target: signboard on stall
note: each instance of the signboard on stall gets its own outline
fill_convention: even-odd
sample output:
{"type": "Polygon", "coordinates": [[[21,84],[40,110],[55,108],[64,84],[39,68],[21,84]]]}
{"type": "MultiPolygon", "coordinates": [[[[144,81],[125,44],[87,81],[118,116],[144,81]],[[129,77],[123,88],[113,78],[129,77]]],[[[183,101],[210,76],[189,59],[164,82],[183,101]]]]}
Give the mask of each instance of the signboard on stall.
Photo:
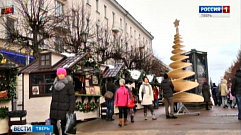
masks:
{"type": "Polygon", "coordinates": [[[9,14],[13,14],[14,12],[14,7],[4,7],[6,8],[2,8],[1,11],[1,15],[9,14]]]}

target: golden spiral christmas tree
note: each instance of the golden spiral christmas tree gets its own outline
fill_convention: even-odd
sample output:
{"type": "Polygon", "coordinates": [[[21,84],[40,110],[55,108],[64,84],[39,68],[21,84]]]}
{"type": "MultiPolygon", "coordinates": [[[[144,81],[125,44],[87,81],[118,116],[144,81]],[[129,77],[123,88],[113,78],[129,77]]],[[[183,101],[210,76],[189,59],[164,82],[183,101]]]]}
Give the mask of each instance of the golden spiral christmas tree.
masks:
{"type": "Polygon", "coordinates": [[[187,91],[197,87],[199,84],[196,82],[191,81],[187,80],[183,80],[186,78],[195,75],[195,73],[196,72],[183,70],[183,69],[192,65],[192,63],[185,62],[183,61],[187,59],[190,57],[182,55],[182,54],[187,51],[181,49],[185,46],[180,44],[184,42],[181,41],[181,37],[179,34],[179,30],[178,28],[179,24],[179,20],[176,19],[174,23],[174,24],[176,28],[176,33],[174,37],[174,45],[171,47],[175,50],[172,51],[173,56],[170,57],[170,59],[175,62],[173,62],[169,65],[173,70],[168,73],[168,76],[173,79],[172,84],[173,82],[175,92],[177,92],[174,95],[174,102],[203,102],[203,97],[199,95],[191,93],[185,92],[187,91]]]}

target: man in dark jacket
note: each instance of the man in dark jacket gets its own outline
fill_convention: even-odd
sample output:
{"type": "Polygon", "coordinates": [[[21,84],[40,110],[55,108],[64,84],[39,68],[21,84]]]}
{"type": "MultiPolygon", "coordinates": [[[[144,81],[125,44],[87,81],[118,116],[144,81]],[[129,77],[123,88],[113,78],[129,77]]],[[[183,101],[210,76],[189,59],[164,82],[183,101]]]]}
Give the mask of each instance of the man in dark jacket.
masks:
{"type": "MultiPolygon", "coordinates": [[[[105,98],[107,107],[107,115],[106,120],[109,121],[113,121],[114,119],[112,117],[114,113],[114,96],[110,99],[105,98]]],[[[114,78],[108,78],[107,81],[108,81],[106,86],[106,90],[109,91],[110,91],[114,94],[112,95],[115,95],[116,87],[113,81],[114,81],[114,78]]]]}
{"type": "Polygon", "coordinates": [[[161,89],[163,92],[164,101],[165,107],[166,118],[168,119],[173,118],[171,119],[175,119],[178,117],[174,116],[174,104],[173,95],[174,87],[171,80],[166,73],[165,75],[164,73],[164,79],[161,83],[161,89]],[[170,114],[169,111],[169,106],[170,108],[170,114]]]}
{"type": "Polygon", "coordinates": [[[238,120],[241,120],[241,70],[239,70],[241,69],[237,70],[235,76],[232,81],[231,94],[236,97],[237,104],[238,108],[238,120]]]}
{"type": "Polygon", "coordinates": [[[204,99],[204,101],[206,105],[206,110],[210,110],[208,107],[210,100],[211,94],[209,88],[209,86],[207,82],[205,82],[203,83],[202,92],[204,99]]]}
{"type": "Polygon", "coordinates": [[[73,84],[72,79],[70,76],[67,76],[67,73],[65,69],[63,68],[58,68],[57,71],[57,77],[54,82],[52,92],[52,99],[50,107],[50,113],[51,125],[53,125],[54,131],[55,134],[58,135],[60,134],[58,129],[57,126],[57,121],[61,119],[61,123],[62,135],[67,135],[63,132],[65,131],[66,121],[66,114],[68,113],[72,113],[74,112],[75,104],[75,97],[73,84]]]}

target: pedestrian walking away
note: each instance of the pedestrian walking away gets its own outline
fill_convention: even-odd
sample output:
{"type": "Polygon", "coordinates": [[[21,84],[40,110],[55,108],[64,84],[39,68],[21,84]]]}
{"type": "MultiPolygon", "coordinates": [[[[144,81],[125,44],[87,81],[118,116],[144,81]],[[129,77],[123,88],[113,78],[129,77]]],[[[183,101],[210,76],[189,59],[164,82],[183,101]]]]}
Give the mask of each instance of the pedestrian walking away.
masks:
{"type": "Polygon", "coordinates": [[[236,97],[236,100],[238,108],[238,120],[241,120],[241,70],[239,70],[241,69],[237,70],[235,75],[233,79],[232,80],[232,84],[231,91],[232,95],[236,97]]]}
{"type": "Polygon", "coordinates": [[[55,80],[53,84],[52,91],[52,98],[50,108],[50,113],[51,125],[53,125],[53,127],[55,135],[59,135],[60,133],[58,129],[57,124],[58,120],[62,121],[61,122],[61,127],[62,135],[66,135],[68,134],[64,133],[66,124],[66,114],[69,113],[74,113],[75,103],[75,98],[73,82],[72,78],[69,76],[67,76],[67,73],[65,69],[63,68],[58,68],[56,74],[57,74],[57,78],[55,80]]]}
{"type": "MultiPolygon", "coordinates": [[[[107,108],[106,112],[107,110],[106,115],[107,113],[106,121],[113,121],[114,119],[113,120],[114,108],[114,96],[113,97],[111,98],[105,98],[107,108]]],[[[114,79],[112,78],[108,78],[107,81],[108,81],[106,86],[106,90],[112,92],[113,94],[113,95],[115,95],[116,88],[114,82],[113,83],[114,79]]]]}
{"type": "Polygon", "coordinates": [[[149,81],[147,77],[144,77],[143,80],[143,82],[139,89],[139,99],[144,108],[144,116],[146,121],[147,119],[147,110],[148,108],[151,112],[152,116],[152,120],[156,120],[157,119],[154,112],[153,105],[154,98],[153,94],[152,87],[149,83],[149,81]]]}
{"type": "Polygon", "coordinates": [[[223,108],[228,108],[227,101],[228,90],[227,87],[227,80],[226,79],[222,79],[220,87],[220,89],[222,100],[222,104],[223,108]]]}
{"type": "Polygon", "coordinates": [[[174,102],[173,98],[174,86],[171,80],[165,72],[164,76],[164,80],[161,83],[161,89],[163,93],[164,101],[165,108],[166,118],[169,119],[175,119],[178,117],[174,116],[174,102]],[[169,109],[170,107],[170,111],[169,113],[169,109]]]}
{"type": "Polygon", "coordinates": [[[222,102],[221,91],[221,82],[220,82],[217,87],[216,92],[216,94],[218,106],[221,106],[222,102]]]}
{"type": "Polygon", "coordinates": [[[230,98],[230,108],[235,108],[236,104],[236,100],[235,96],[232,95],[231,91],[232,83],[229,83],[228,90],[228,94],[230,98]]]}
{"type": "Polygon", "coordinates": [[[133,96],[133,91],[129,90],[130,92],[130,103],[128,104],[129,114],[130,118],[132,123],[134,123],[134,117],[135,113],[134,115],[135,111],[134,113],[135,103],[136,101],[134,95],[133,96]]]}
{"type": "Polygon", "coordinates": [[[153,88],[154,102],[153,101],[154,105],[154,109],[158,109],[159,107],[159,91],[157,87],[158,86],[154,86],[153,88]]]}
{"type": "Polygon", "coordinates": [[[123,121],[123,114],[124,116],[124,125],[127,125],[127,109],[128,109],[127,107],[130,102],[129,92],[127,88],[125,86],[125,81],[124,79],[120,79],[119,82],[120,87],[116,92],[115,96],[114,105],[118,107],[119,111],[119,121],[118,125],[121,127],[122,127],[123,121]]]}
{"type": "Polygon", "coordinates": [[[218,100],[216,94],[217,87],[215,83],[213,83],[212,92],[212,94],[214,101],[215,106],[218,105],[218,100]]]}
{"type": "Polygon", "coordinates": [[[202,94],[204,98],[204,99],[206,110],[210,110],[208,106],[209,106],[210,99],[211,95],[208,83],[206,82],[204,82],[202,88],[202,94]]]}

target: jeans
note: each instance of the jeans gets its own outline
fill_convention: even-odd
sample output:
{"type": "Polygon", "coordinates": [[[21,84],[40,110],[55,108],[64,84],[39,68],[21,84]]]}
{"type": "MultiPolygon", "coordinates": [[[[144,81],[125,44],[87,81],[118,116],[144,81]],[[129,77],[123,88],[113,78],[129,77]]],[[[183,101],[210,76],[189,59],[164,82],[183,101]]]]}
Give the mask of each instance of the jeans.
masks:
{"type": "Polygon", "coordinates": [[[227,104],[227,96],[222,96],[222,104],[224,108],[227,104]]]}
{"type": "Polygon", "coordinates": [[[107,110],[106,114],[107,112],[107,118],[112,118],[114,110],[114,100],[106,100],[107,110]]]}
{"type": "Polygon", "coordinates": [[[156,99],[154,101],[154,108],[157,109],[159,108],[159,101],[160,100],[156,99]]]}
{"type": "Polygon", "coordinates": [[[220,95],[216,95],[217,103],[220,107],[221,104],[222,102],[222,99],[220,95]]]}
{"type": "Polygon", "coordinates": [[[236,96],[236,100],[238,108],[238,118],[240,118],[241,120],[241,94],[237,94],[236,96]]]}
{"type": "Polygon", "coordinates": [[[236,98],[233,98],[232,102],[231,103],[231,107],[235,107],[237,103],[236,102],[236,98]]]}

